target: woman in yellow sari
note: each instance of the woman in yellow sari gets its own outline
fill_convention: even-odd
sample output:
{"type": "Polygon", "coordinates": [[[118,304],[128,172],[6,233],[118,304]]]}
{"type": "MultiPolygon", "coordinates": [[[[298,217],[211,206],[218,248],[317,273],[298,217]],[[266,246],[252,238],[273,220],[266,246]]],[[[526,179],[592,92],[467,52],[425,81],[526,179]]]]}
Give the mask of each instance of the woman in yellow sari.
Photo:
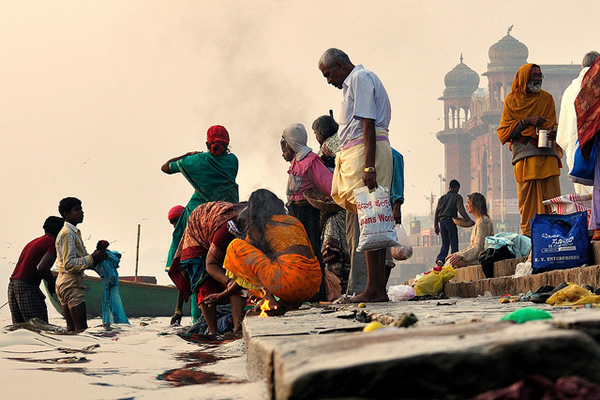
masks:
{"type": "MultiPolygon", "coordinates": [[[[242,288],[250,289],[252,295],[269,300],[271,305],[279,306],[273,295],[280,299],[279,305],[289,307],[309,300],[318,292],[321,281],[321,271],[319,263],[312,250],[308,236],[301,222],[295,218],[287,215],[282,201],[273,193],[265,189],[259,189],[251,194],[247,207],[237,221],[241,221],[244,239],[234,239],[228,247],[223,266],[229,279],[226,291],[212,296],[212,300],[217,301],[219,297],[236,292],[242,288]]],[[[204,302],[212,302],[207,297],[204,302]]]]}

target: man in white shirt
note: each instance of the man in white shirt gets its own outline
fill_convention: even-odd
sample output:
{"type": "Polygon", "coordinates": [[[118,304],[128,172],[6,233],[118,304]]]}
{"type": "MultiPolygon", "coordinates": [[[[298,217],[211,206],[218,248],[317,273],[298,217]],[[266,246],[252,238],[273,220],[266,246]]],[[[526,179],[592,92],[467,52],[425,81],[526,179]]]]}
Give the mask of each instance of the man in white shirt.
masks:
{"type": "Polygon", "coordinates": [[[65,224],[56,239],[56,251],[57,257],[56,261],[59,273],[56,283],[56,293],[63,309],[63,314],[67,322],[67,331],[81,332],[87,329],[87,321],[85,301],[83,270],[89,269],[102,260],[107,258],[106,252],[102,250],[95,250],[91,255],[87,253],[79,229],[75,226],[82,222],[84,216],[81,201],[73,197],[67,197],[60,201],[58,211],[65,220],[65,224]]]}
{"type": "MultiPolygon", "coordinates": [[[[392,153],[388,137],[388,128],[391,117],[391,107],[387,93],[378,77],[372,72],[364,69],[362,65],[354,66],[345,52],[332,48],[326,51],[319,61],[319,68],[328,83],[343,91],[343,99],[339,123],[340,128],[339,133],[341,151],[336,157],[336,166],[333,179],[331,195],[336,202],[348,211],[346,221],[349,248],[354,249],[359,232],[356,206],[353,190],[363,186],[373,189],[380,185],[390,188],[393,171],[392,153]]],[[[367,268],[367,278],[366,289],[352,298],[348,302],[379,302],[388,301],[386,290],[387,277],[385,264],[386,248],[365,252],[367,268]]]]}
{"type": "MultiPolygon", "coordinates": [[[[570,172],[574,165],[574,155],[578,145],[577,117],[574,103],[576,98],[580,91],[583,78],[589,68],[598,57],[600,57],[600,52],[592,51],[585,55],[582,61],[582,69],[579,74],[565,90],[562,97],[561,104],[556,141],[565,151],[567,165],[570,172]]],[[[574,182],[575,192],[579,194],[592,194],[593,179],[589,186],[582,184],[584,181],[577,181],[571,178],[574,182]]]]}

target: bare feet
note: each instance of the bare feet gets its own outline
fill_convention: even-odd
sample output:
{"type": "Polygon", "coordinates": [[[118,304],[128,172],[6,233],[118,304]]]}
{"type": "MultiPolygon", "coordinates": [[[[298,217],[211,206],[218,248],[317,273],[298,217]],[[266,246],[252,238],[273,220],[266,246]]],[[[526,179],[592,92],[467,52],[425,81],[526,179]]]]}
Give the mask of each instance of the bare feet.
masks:
{"type": "Polygon", "coordinates": [[[371,293],[365,290],[365,291],[357,295],[350,298],[343,299],[339,302],[343,304],[348,304],[366,302],[364,303],[371,302],[388,302],[389,299],[386,293],[381,294],[375,293],[371,293]]]}

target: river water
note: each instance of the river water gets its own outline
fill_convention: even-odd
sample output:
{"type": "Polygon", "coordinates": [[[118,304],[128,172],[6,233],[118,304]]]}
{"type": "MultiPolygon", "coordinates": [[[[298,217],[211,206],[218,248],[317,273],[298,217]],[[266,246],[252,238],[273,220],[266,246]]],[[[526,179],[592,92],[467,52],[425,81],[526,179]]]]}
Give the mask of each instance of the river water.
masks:
{"type": "MultiPolygon", "coordinates": [[[[217,338],[185,334],[185,328],[169,326],[170,317],[130,319],[130,325],[113,325],[108,329],[102,326],[100,318],[90,319],[88,323],[89,329],[83,333],[72,335],[62,334],[48,329],[40,331],[11,326],[10,313],[7,305],[0,310],[0,368],[2,375],[0,390],[3,398],[33,399],[42,396],[49,399],[172,399],[264,399],[268,397],[265,381],[251,382],[247,380],[245,348],[242,339],[225,336],[217,338]]],[[[51,309],[50,323],[62,327],[66,326],[63,318],[51,309]]]]}

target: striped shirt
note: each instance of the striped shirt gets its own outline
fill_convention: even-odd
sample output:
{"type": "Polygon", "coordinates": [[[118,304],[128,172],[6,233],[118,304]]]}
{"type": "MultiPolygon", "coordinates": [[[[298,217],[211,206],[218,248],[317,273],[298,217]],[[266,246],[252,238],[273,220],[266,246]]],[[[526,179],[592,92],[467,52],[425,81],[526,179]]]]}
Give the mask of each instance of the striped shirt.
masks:
{"type": "Polygon", "coordinates": [[[69,222],[65,222],[63,227],[56,238],[56,252],[57,256],[56,263],[60,273],[81,273],[85,269],[93,266],[94,262],[92,257],[86,250],[82,239],[80,230],[75,226],[69,222]]]}

